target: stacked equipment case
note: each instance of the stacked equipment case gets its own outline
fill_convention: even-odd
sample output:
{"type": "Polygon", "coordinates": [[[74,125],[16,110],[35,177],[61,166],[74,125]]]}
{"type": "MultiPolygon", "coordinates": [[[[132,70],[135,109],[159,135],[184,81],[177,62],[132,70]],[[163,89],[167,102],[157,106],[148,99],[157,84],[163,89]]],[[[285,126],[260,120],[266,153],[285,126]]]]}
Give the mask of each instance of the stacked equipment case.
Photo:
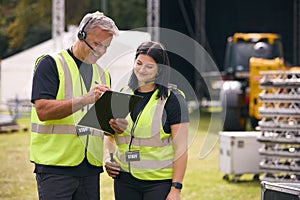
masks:
{"type": "Polygon", "coordinates": [[[260,93],[260,99],[264,104],[259,108],[259,112],[262,117],[258,124],[258,128],[261,132],[261,136],[258,137],[258,141],[262,144],[259,152],[263,157],[259,165],[264,174],[261,178],[262,181],[279,182],[300,182],[300,71],[266,71],[260,73],[264,76],[260,81],[260,85],[263,89],[262,93],[260,93]]]}

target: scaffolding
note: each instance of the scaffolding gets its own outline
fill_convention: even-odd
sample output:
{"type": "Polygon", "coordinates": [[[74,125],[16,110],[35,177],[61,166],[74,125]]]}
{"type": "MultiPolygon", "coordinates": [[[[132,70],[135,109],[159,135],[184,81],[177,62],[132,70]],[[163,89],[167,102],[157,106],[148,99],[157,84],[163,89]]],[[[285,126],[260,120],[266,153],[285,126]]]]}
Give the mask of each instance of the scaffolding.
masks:
{"type": "Polygon", "coordinates": [[[160,0],[147,0],[147,25],[149,34],[150,34],[153,41],[159,41],[160,39],[159,26],[160,28],[160,0]]]}
{"type": "Polygon", "coordinates": [[[65,18],[64,13],[65,15],[65,1],[63,0],[52,0],[52,36],[54,43],[54,50],[58,50],[63,48],[63,37],[65,22],[64,23],[65,18]]]}

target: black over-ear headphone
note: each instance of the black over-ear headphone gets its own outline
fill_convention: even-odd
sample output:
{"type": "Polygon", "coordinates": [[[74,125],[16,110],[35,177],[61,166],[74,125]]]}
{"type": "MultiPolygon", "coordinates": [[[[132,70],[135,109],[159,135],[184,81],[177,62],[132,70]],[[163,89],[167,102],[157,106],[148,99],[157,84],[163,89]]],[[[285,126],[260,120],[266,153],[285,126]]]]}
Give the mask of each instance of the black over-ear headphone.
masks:
{"type": "Polygon", "coordinates": [[[86,32],[84,30],[89,23],[92,19],[92,16],[83,26],[80,31],[79,31],[77,35],[80,41],[81,40],[85,40],[86,38],[86,32]]]}

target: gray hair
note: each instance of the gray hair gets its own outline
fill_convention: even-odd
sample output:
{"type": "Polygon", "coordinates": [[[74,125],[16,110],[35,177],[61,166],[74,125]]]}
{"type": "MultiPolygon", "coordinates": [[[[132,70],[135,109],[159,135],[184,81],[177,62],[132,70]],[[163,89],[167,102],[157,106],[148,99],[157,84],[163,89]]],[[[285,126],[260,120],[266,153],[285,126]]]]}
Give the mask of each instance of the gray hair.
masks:
{"type": "Polygon", "coordinates": [[[79,30],[82,30],[84,26],[84,31],[87,33],[92,29],[96,27],[98,27],[102,29],[102,30],[106,30],[113,35],[118,35],[119,31],[117,26],[116,26],[114,21],[110,18],[104,15],[102,12],[97,11],[93,13],[88,13],[85,15],[80,23],[79,28],[79,30]]]}

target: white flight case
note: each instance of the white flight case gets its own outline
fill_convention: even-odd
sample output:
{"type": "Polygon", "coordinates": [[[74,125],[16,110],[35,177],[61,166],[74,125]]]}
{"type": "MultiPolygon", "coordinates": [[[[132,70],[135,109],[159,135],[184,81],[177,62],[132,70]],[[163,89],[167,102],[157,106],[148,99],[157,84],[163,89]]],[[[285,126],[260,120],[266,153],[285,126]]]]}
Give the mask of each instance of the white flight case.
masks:
{"type": "Polygon", "coordinates": [[[257,137],[262,133],[258,131],[254,131],[248,132],[247,131],[241,132],[233,132],[230,131],[226,132],[219,132],[219,171],[226,173],[222,178],[226,180],[230,180],[229,176],[233,175],[232,181],[238,182],[240,177],[244,174],[254,174],[254,179],[258,180],[260,172],[259,164],[262,159],[261,155],[259,155],[259,149],[262,145],[257,141],[257,137]]]}

